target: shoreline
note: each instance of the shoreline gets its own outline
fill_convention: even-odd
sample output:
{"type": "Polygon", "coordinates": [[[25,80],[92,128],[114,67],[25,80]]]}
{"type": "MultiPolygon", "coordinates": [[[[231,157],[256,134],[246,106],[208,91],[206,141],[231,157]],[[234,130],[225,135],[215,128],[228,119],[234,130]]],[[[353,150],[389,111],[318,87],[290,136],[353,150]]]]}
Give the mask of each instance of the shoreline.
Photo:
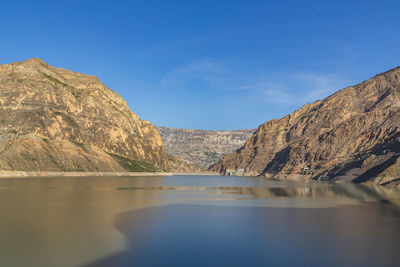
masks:
{"type": "Polygon", "coordinates": [[[132,177],[143,176],[160,176],[187,175],[210,176],[221,176],[221,174],[212,172],[96,172],[70,172],[48,171],[0,171],[0,179],[9,178],[18,178],[41,177],[87,177],[109,177],[116,176],[123,177],[123,176],[127,177],[132,176],[132,177]]]}
{"type": "Polygon", "coordinates": [[[215,172],[199,171],[201,172],[172,172],[172,175],[191,175],[208,176],[223,176],[219,173],[215,172]]]}
{"type": "Polygon", "coordinates": [[[127,176],[170,176],[175,175],[171,172],[67,172],[45,171],[40,172],[36,171],[0,171],[0,179],[5,178],[18,178],[41,177],[94,177],[98,177],[127,176]]]}

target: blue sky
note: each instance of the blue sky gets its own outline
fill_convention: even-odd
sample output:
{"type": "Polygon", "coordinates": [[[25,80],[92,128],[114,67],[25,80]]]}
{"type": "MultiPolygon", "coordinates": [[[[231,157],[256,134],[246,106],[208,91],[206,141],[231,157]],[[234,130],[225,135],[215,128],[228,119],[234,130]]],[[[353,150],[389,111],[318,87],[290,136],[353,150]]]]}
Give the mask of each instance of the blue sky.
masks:
{"type": "Polygon", "coordinates": [[[281,117],[297,109],[303,105],[325,97],[341,88],[358,83],[374,75],[400,65],[400,22],[399,17],[400,1],[180,1],[1,1],[0,65],[35,57],[41,58],[51,65],[98,76],[103,83],[121,95],[128,103],[132,110],[142,118],[161,126],[207,129],[232,129],[255,128],[268,120],[281,117]]]}

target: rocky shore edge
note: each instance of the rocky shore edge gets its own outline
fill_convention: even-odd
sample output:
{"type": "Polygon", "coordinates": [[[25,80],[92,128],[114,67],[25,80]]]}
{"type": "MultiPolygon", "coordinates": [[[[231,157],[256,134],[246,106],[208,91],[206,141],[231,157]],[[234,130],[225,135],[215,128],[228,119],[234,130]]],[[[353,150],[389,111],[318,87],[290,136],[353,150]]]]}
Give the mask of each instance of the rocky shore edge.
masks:
{"type": "Polygon", "coordinates": [[[0,178],[17,178],[40,177],[81,177],[100,176],[104,177],[117,176],[171,176],[174,174],[170,172],[62,172],[40,171],[42,172],[34,171],[0,171],[0,178]]]}

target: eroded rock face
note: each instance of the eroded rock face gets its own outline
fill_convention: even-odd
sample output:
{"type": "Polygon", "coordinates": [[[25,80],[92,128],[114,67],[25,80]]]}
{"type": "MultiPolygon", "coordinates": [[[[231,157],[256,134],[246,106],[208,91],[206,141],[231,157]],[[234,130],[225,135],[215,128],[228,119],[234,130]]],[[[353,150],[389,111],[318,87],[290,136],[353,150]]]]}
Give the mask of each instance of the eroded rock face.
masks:
{"type": "Polygon", "coordinates": [[[162,169],[169,170],[169,163],[163,147],[162,139],[156,128],[149,122],[141,119],[130,110],[126,102],[116,93],[107,88],[97,77],[74,72],[64,69],[51,67],[40,59],[32,59],[25,61],[0,66],[0,170],[65,171],[154,171],[162,169]]]}
{"type": "Polygon", "coordinates": [[[331,179],[340,176],[358,182],[395,183],[400,176],[400,66],[355,86],[348,87],[324,99],[304,106],[295,112],[280,119],[271,120],[260,126],[254,134],[238,152],[228,155],[209,169],[225,174],[230,170],[244,169],[246,175],[264,175],[268,177],[285,178],[331,179]]]}
{"type": "Polygon", "coordinates": [[[228,131],[215,131],[203,130],[185,129],[165,127],[157,127],[162,137],[166,152],[179,158],[204,170],[208,169],[208,167],[218,161],[224,156],[233,152],[242,146],[247,139],[251,137],[255,130],[255,129],[228,131]]]}

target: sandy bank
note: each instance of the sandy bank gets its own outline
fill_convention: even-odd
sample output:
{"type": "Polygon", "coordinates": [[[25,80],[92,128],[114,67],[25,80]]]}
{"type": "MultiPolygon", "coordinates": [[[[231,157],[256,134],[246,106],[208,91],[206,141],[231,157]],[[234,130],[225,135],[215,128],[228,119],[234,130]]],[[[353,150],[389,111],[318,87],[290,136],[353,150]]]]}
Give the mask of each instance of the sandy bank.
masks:
{"type": "Polygon", "coordinates": [[[0,178],[9,178],[14,177],[18,178],[31,177],[77,177],[98,176],[170,176],[174,174],[167,172],[47,172],[25,171],[0,171],[0,178]]]}

